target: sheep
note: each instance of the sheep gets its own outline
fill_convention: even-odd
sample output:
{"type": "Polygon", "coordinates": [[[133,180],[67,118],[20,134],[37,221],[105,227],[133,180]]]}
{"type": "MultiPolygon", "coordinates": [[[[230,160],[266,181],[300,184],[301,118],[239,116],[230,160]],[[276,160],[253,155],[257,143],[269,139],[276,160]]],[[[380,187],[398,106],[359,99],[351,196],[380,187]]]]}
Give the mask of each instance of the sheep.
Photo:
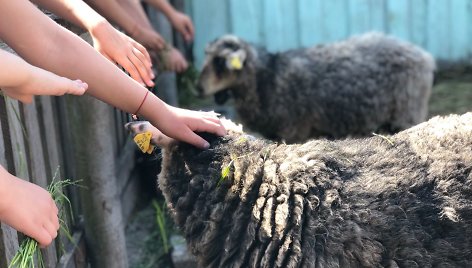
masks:
{"type": "Polygon", "coordinates": [[[375,132],[394,133],[424,121],[427,115],[427,107],[432,87],[435,62],[430,54],[413,45],[376,32],[372,32],[335,43],[277,53],[270,53],[261,48],[255,48],[236,36],[227,35],[210,43],[206,49],[206,57],[197,84],[200,97],[214,95],[216,103],[222,104],[232,95],[237,113],[244,126],[261,134],[266,138],[289,143],[302,142],[314,137],[340,138],[350,136],[365,136],[375,132]]]}
{"type": "MultiPolygon", "coordinates": [[[[209,150],[200,150],[189,145],[176,142],[168,138],[160,139],[163,149],[162,170],[157,181],[165,197],[175,222],[185,237],[190,248],[202,267],[472,267],[472,112],[460,116],[437,117],[394,135],[332,141],[326,139],[312,140],[303,144],[280,144],[236,132],[224,137],[203,136],[212,142],[209,150]]],[[[149,129],[141,124],[134,124],[134,129],[149,129]]]]}

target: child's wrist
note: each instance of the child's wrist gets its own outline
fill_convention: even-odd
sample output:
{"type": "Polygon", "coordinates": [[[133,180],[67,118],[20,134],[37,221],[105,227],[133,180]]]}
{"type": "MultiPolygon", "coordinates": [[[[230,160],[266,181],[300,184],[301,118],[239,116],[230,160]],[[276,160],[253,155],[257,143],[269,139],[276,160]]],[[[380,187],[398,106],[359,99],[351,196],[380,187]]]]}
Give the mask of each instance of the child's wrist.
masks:
{"type": "Polygon", "coordinates": [[[89,33],[93,36],[95,36],[99,35],[100,31],[102,31],[102,29],[110,27],[114,27],[105,19],[103,18],[98,20],[97,20],[90,23],[86,25],[86,28],[89,33]]]}

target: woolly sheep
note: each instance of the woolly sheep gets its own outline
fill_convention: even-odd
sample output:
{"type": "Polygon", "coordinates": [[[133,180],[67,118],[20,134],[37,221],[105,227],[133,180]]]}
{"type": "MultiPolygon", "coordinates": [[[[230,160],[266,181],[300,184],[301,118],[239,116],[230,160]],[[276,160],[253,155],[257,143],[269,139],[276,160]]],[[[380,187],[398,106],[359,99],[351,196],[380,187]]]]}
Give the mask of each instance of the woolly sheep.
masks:
{"type": "Polygon", "coordinates": [[[472,267],[472,112],[460,116],[438,117],[392,136],[373,136],[369,138],[333,141],[325,140],[313,140],[303,144],[279,144],[236,133],[220,138],[204,136],[212,142],[209,150],[201,150],[166,138],[159,140],[164,143],[162,170],[158,182],[171,210],[172,215],[202,267],[472,267]]]}
{"type": "Polygon", "coordinates": [[[214,95],[216,102],[222,104],[232,95],[235,107],[244,126],[272,140],[283,140],[289,143],[305,141],[313,137],[322,137],[337,138],[349,136],[364,136],[376,132],[393,133],[424,121],[427,115],[427,107],[432,86],[435,63],[430,54],[413,45],[379,33],[367,33],[347,40],[329,44],[277,53],[270,53],[261,48],[255,48],[236,36],[226,35],[209,44],[206,50],[206,57],[198,83],[199,92],[203,96],[214,95]]]}

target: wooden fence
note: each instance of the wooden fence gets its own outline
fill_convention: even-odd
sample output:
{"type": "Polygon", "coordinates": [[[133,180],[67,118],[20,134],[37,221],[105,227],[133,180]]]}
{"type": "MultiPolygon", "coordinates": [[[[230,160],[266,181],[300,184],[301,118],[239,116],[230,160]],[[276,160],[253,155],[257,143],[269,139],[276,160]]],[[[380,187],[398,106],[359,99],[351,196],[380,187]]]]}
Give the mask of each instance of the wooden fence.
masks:
{"type": "MultiPolygon", "coordinates": [[[[68,268],[93,267],[127,267],[128,263],[125,245],[124,227],[140,197],[138,172],[134,168],[136,147],[122,126],[128,121],[128,115],[88,96],[35,97],[33,104],[24,105],[7,97],[0,96],[0,162],[10,173],[44,187],[50,183],[57,170],[59,179],[78,180],[81,187],[69,186],[65,193],[71,202],[70,216],[67,220],[72,234],[72,241],[62,232],[52,245],[42,250],[46,267],[68,268]]],[[[0,223],[0,268],[6,268],[19,247],[19,243],[24,237],[6,224],[0,223]]],[[[171,104],[176,105],[175,74],[160,74],[158,80],[160,97],[171,104]]],[[[152,16],[154,26],[167,35],[167,40],[172,40],[173,36],[168,24],[163,23],[162,14],[152,16]]],[[[91,43],[89,35],[52,15],[51,16],[59,23],[75,32],[91,43]]],[[[0,43],[0,49],[10,49],[4,44],[0,43]]],[[[152,14],[156,11],[148,11],[152,14]]]]}
{"type": "Polygon", "coordinates": [[[200,66],[203,60],[205,47],[208,42],[224,34],[233,33],[249,41],[266,47],[271,51],[280,51],[293,48],[310,46],[346,38],[352,35],[374,30],[381,31],[412,42],[428,50],[440,61],[453,62],[468,60],[472,60],[472,0],[186,0],[188,11],[192,16],[195,24],[196,36],[194,49],[197,65],[200,66]]]}

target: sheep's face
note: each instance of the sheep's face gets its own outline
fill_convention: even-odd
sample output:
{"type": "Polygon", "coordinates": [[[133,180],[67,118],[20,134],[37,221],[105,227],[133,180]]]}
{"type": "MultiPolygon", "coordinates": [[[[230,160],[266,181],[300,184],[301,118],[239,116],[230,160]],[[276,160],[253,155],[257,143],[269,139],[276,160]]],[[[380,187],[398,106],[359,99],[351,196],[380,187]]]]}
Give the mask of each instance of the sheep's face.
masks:
{"type": "Polygon", "coordinates": [[[229,97],[228,89],[237,85],[239,81],[241,81],[240,77],[246,65],[246,61],[249,47],[247,43],[235,36],[227,35],[210,43],[206,49],[206,57],[201,74],[199,78],[198,85],[200,95],[205,96],[214,95],[216,103],[223,104],[229,97]]]}

